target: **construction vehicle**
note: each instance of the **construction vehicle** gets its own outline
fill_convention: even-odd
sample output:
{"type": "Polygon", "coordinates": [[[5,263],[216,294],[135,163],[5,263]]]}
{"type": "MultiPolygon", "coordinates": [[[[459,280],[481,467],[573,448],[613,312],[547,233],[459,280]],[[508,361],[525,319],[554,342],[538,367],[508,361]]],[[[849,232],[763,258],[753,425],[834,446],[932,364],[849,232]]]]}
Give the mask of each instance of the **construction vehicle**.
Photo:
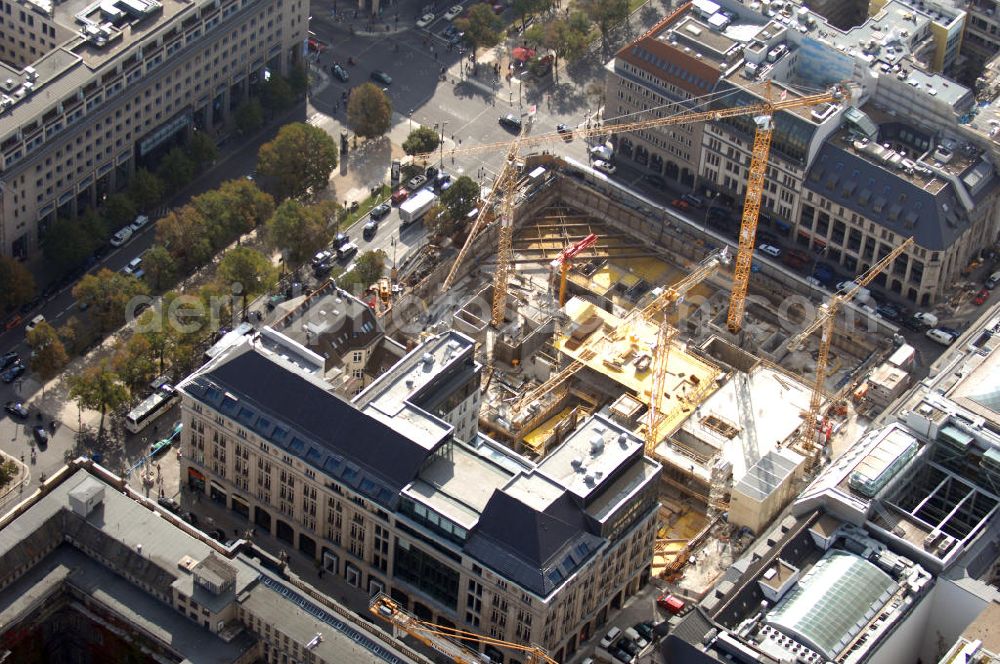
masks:
{"type": "MultiPolygon", "coordinates": [[[[681,124],[719,120],[743,116],[753,116],[756,128],[733,275],[733,282],[726,325],[734,335],[741,330],[755,243],[757,225],[766,169],[773,130],[772,116],[778,111],[809,107],[825,103],[838,103],[849,99],[850,94],[846,86],[838,85],[827,92],[788,99],[784,92],[778,100],[767,99],[759,103],[701,111],[695,111],[631,122],[617,122],[613,119],[606,119],[603,127],[577,128],[572,133],[585,137],[604,137],[609,132],[623,133],[681,124]]],[[[519,149],[564,139],[564,134],[557,131],[529,136],[519,135],[515,141],[454,148],[452,154],[509,149],[505,170],[519,149]]],[[[458,270],[480,230],[499,187],[494,186],[487,201],[469,232],[467,239],[443,284],[442,290],[446,292],[453,284],[458,270]]],[[[500,297],[505,301],[510,260],[502,247],[506,237],[501,233],[496,284],[503,292],[500,297]]],[[[513,195],[513,186],[504,187],[504,199],[509,198],[507,188],[513,195]]],[[[513,208],[513,201],[503,203],[513,208]]],[[[494,295],[495,303],[498,296],[495,288],[494,295]]],[[[505,178],[497,177],[498,182],[505,178]]]]}
{"type": "MultiPolygon", "coordinates": [[[[555,660],[549,657],[541,647],[510,642],[421,620],[405,610],[395,601],[382,592],[371,599],[369,607],[370,612],[380,619],[392,624],[396,630],[400,630],[411,636],[423,644],[443,654],[457,664],[482,664],[485,660],[484,655],[464,644],[459,640],[522,652],[526,655],[525,664],[558,664],[555,660]]],[[[399,638],[394,629],[394,637],[399,638]]]]}
{"type": "Polygon", "coordinates": [[[814,320],[787,342],[787,348],[791,351],[800,350],[809,336],[818,329],[821,330],[818,354],[816,359],[815,378],[810,400],[809,410],[805,412],[803,423],[799,430],[798,445],[808,454],[810,468],[814,467],[825,448],[825,438],[822,434],[821,406],[823,399],[828,360],[833,336],[835,320],[843,304],[850,301],[870,283],[902,253],[913,244],[913,238],[909,237],[861,275],[850,282],[850,289],[834,293],[828,301],[821,305],[814,320]]]}
{"type": "Polygon", "coordinates": [[[591,233],[581,240],[565,248],[559,255],[559,256],[551,261],[551,269],[559,269],[560,274],[559,297],[559,303],[560,307],[565,306],[566,284],[568,271],[573,267],[572,260],[585,250],[596,244],[598,237],[596,234],[591,233]]]}

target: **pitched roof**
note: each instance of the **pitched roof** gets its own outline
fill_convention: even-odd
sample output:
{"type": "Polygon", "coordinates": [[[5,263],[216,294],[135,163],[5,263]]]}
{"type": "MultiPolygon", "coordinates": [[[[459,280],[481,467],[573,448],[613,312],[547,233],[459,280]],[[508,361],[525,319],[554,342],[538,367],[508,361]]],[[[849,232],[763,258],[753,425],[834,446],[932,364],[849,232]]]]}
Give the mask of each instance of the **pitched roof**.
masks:
{"type": "Polygon", "coordinates": [[[957,199],[952,185],[948,182],[935,194],[907,179],[827,140],[821,147],[805,181],[805,187],[867,218],[877,220],[879,224],[904,238],[913,235],[917,246],[934,251],[947,250],[968,227],[967,216],[958,213],[962,206],[957,199]]]}
{"type": "Polygon", "coordinates": [[[363,413],[308,379],[248,345],[230,355],[221,363],[181,385],[181,389],[196,399],[212,406],[283,449],[385,505],[393,505],[400,490],[414,479],[429,453],[425,448],[377,420],[363,413]]]}

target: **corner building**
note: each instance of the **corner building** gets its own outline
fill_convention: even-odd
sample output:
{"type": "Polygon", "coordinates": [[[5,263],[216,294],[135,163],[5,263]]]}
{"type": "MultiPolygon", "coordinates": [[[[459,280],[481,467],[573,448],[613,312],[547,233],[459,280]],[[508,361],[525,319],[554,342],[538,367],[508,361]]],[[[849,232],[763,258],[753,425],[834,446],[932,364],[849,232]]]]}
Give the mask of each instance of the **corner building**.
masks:
{"type": "Polygon", "coordinates": [[[303,0],[110,0],[87,4],[78,1],[0,0],[0,254],[23,258],[37,252],[50,224],[59,216],[71,218],[127,184],[138,164],[151,163],[181,132],[200,131],[216,132],[268,73],[286,74],[299,57],[307,30],[308,3],[303,0]]]}
{"type": "MultiPolygon", "coordinates": [[[[190,490],[207,494],[353,585],[373,595],[383,591],[423,620],[472,631],[500,640],[541,646],[557,661],[567,661],[649,577],[655,531],[659,465],[643,455],[643,441],[598,413],[537,464],[478,434],[465,443],[459,432],[476,418],[481,367],[473,359],[474,341],[453,331],[426,340],[350,403],[336,397],[326,382],[250,341],[202,368],[181,384],[183,430],[181,478],[190,490]]],[[[524,662],[523,653],[486,647],[492,661],[524,662]]]]}

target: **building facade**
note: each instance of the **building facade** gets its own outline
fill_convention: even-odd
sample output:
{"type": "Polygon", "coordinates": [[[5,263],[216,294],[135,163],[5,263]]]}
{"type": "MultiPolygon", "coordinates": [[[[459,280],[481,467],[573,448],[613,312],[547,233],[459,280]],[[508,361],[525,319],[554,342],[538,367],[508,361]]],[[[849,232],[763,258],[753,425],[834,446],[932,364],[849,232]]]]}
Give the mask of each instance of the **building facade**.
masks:
{"type": "Polygon", "coordinates": [[[49,225],[57,216],[70,218],[126,185],[138,164],[149,163],[165,145],[183,131],[215,131],[269,72],[285,74],[298,59],[307,30],[308,3],[303,0],[216,0],[195,2],[146,0],[113,2],[85,7],[46,0],[5,0],[0,7],[0,179],[0,254],[23,258],[37,251],[49,225]]]}
{"type": "MultiPolygon", "coordinates": [[[[474,343],[462,334],[447,333],[426,341],[349,404],[333,396],[324,383],[252,345],[236,349],[182,382],[182,480],[188,488],[220,502],[354,586],[373,594],[384,592],[424,621],[471,630],[507,642],[538,645],[562,662],[648,579],[655,531],[657,464],[643,456],[642,441],[611,422],[596,416],[539,465],[479,435],[465,442],[456,434],[477,416],[479,367],[472,358],[474,343]]],[[[493,661],[524,662],[522,653],[486,648],[493,661]]]]}

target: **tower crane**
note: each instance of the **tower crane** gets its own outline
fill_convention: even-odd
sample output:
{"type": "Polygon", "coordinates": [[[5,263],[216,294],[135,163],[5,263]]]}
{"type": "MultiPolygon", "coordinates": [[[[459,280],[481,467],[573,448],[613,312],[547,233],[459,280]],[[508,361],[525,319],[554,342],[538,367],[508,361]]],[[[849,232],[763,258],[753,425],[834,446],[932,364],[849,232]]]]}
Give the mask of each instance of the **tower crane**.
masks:
{"type": "Polygon", "coordinates": [[[396,602],[383,593],[379,593],[370,602],[369,609],[374,615],[413,637],[425,645],[443,654],[457,664],[481,664],[483,659],[479,652],[461,643],[459,639],[523,652],[526,656],[526,664],[559,664],[555,660],[549,657],[541,647],[510,642],[421,620],[405,610],[396,602]]]}
{"type": "MultiPolygon", "coordinates": [[[[850,93],[846,86],[839,85],[826,92],[793,98],[767,99],[757,103],[702,111],[694,111],[637,121],[615,123],[614,119],[606,120],[603,127],[577,128],[573,133],[582,137],[604,136],[609,132],[634,132],[675,125],[748,116],[754,117],[756,128],[739,237],[738,251],[734,264],[733,284],[726,325],[733,334],[741,329],[767,162],[773,130],[773,117],[776,112],[808,107],[824,103],[836,103],[849,99],[850,93]]],[[[558,131],[527,136],[521,135],[512,142],[491,143],[452,149],[451,155],[507,149],[509,154],[504,169],[506,173],[520,148],[534,146],[565,139],[558,131]]],[[[453,284],[460,266],[466,258],[472,243],[483,225],[500,187],[495,185],[471,228],[467,238],[443,284],[442,290],[448,290],[453,284]]],[[[506,279],[510,263],[503,244],[509,238],[501,230],[496,283],[506,279]]],[[[504,188],[504,201],[508,214],[512,212],[513,200],[507,201],[506,190],[512,186],[504,188]]],[[[498,291],[494,288],[494,319],[496,318],[498,291]]],[[[506,281],[499,296],[506,300],[506,281]]]]}
{"type": "Polygon", "coordinates": [[[836,318],[843,304],[850,301],[867,285],[913,243],[913,236],[904,241],[853,281],[853,286],[846,290],[833,294],[828,301],[822,304],[814,319],[802,330],[788,341],[786,346],[790,352],[802,348],[807,338],[819,329],[821,333],[815,371],[815,379],[811,394],[809,407],[800,430],[798,439],[802,447],[809,455],[809,466],[815,465],[823,445],[820,441],[820,411],[824,390],[827,367],[836,318]]]}
{"type": "Polygon", "coordinates": [[[551,261],[551,268],[560,268],[559,303],[560,308],[565,304],[566,284],[568,271],[573,265],[572,260],[585,250],[593,246],[597,241],[599,237],[595,234],[591,233],[581,240],[565,248],[556,258],[551,261]]]}

